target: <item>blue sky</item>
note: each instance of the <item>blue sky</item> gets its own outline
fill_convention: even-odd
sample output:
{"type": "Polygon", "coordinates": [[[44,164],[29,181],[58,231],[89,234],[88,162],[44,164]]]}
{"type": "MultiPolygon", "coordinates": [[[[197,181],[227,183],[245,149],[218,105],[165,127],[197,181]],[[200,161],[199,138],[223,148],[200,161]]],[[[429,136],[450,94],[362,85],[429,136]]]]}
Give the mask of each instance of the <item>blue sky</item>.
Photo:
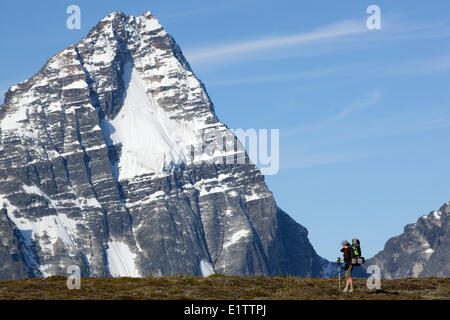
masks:
{"type": "Polygon", "coordinates": [[[403,0],[392,1],[366,0],[340,1],[283,1],[242,0],[216,1],[31,1],[0,1],[0,93],[35,74],[52,55],[78,41],[104,16],[119,10],[131,15],[140,15],[149,9],[180,45],[197,75],[205,84],[214,104],[219,118],[231,128],[255,128],[280,129],[280,172],[265,178],[280,207],[309,229],[309,238],[319,254],[333,260],[338,256],[339,241],[357,236],[361,239],[365,257],[370,257],[383,248],[387,239],[402,232],[404,225],[411,223],[450,200],[450,89],[450,1],[438,0],[432,2],[403,0]],[[72,4],[80,5],[82,12],[82,30],[66,29],[66,8],[72,4]],[[382,30],[366,29],[366,8],[373,4],[380,5],[382,30]]]}

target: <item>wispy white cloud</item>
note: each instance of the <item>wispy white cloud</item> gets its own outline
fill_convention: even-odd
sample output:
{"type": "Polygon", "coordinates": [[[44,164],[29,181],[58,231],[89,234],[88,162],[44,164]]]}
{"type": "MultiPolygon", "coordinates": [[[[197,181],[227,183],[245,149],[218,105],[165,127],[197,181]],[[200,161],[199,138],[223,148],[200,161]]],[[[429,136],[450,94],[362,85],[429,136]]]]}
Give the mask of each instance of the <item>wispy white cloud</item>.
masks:
{"type": "Polygon", "coordinates": [[[426,131],[450,128],[450,115],[441,115],[434,118],[427,119],[420,121],[407,121],[397,118],[389,120],[385,119],[381,122],[377,122],[361,130],[352,131],[344,135],[336,135],[317,140],[313,143],[317,145],[333,145],[352,142],[357,140],[380,139],[384,139],[392,137],[414,134],[426,131]]]}
{"type": "Polygon", "coordinates": [[[375,104],[380,100],[381,96],[381,92],[379,91],[374,91],[367,97],[363,99],[359,99],[350,105],[345,108],[338,114],[331,118],[330,119],[329,121],[336,121],[347,117],[360,110],[371,106],[375,104]]]}
{"type": "Polygon", "coordinates": [[[354,63],[343,65],[330,66],[297,73],[277,74],[264,74],[247,77],[241,77],[232,79],[212,80],[208,82],[208,87],[217,86],[250,85],[264,83],[279,82],[296,80],[315,79],[319,79],[330,76],[343,74],[354,77],[359,76],[381,77],[379,78],[390,77],[421,76],[446,72],[450,72],[450,54],[434,57],[430,57],[381,65],[377,64],[373,61],[369,61],[365,63],[354,63]]]}
{"type": "Polygon", "coordinates": [[[288,129],[283,130],[279,131],[282,136],[288,136],[298,134],[307,131],[317,129],[348,117],[361,110],[372,106],[378,103],[382,95],[380,91],[374,91],[370,93],[370,94],[363,98],[359,98],[349,105],[344,108],[337,114],[323,120],[312,123],[312,124],[300,126],[288,129]]]}
{"type": "Polygon", "coordinates": [[[396,43],[400,40],[444,38],[450,37],[450,24],[446,21],[439,21],[420,23],[408,21],[407,17],[385,16],[383,18],[383,29],[375,32],[368,30],[364,20],[347,20],[324,26],[313,31],[276,37],[269,37],[229,43],[224,43],[205,47],[186,49],[185,54],[190,62],[198,66],[216,66],[224,63],[244,61],[262,61],[282,58],[293,58],[306,55],[321,55],[339,51],[351,51],[378,47],[382,41],[396,43]],[[280,50],[266,55],[266,51],[297,46],[302,45],[302,50],[280,50]],[[365,35],[364,38],[357,35],[365,35]]]}
{"type": "Polygon", "coordinates": [[[396,76],[413,76],[418,75],[431,74],[441,72],[445,72],[450,71],[450,54],[441,56],[428,58],[418,59],[407,61],[393,65],[387,68],[381,68],[381,75],[396,76]]]}
{"type": "Polygon", "coordinates": [[[304,168],[308,168],[327,165],[341,163],[363,159],[368,157],[370,155],[367,153],[362,152],[358,153],[331,153],[309,154],[302,155],[296,156],[290,156],[285,158],[281,163],[281,170],[289,169],[304,168]]]}
{"type": "MultiPolygon", "coordinates": [[[[318,135],[311,141],[307,141],[295,149],[285,151],[283,155],[280,169],[308,168],[311,167],[322,166],[361,160],[377,154],[380,152],[369,148],[363,149],[357,141],[369,141],[375,139],[386,139],[399,136],[406,136],[434,130],[448,130],[450,127],[450,114],[437,113],[427,119],[425,114],[422,120],[405,119],[404,115],[387,118],[384,117],[375,121],[368,122],[366,126],[358,126],[354,129],[349,130],[346,134],[338,134],[342,129],[331,131],[327,130],[325,135],[321,134],[323,130],[325,122],[320,123],[323,125],[314,124],[309,128],[314,130],[318,135]]],[[[348,110],[356,110],[360,106],[364,108],[365,103],[355,103],[353,107],[349,107],[348,110]]],[[[349,114],[343,110],[342,114],[349,114]]],[[[283,135],[283,129],[279,132],[283,135]]]]}
{"type": "Polygon", "coordinates": [[[195,16],[203,14],[206,14],[220,10],[217,8],[202,8],[200,9],[196,9],[183,11],[175,12],[168,14],[162,14],[159,18],[168,19],[177,18],[195,16]]]}
{"type": "Polygon", "coordinates": [[[332,67],[314,70],[297,73],[289,74],[275,74],[254,76],[250,77],[233,79],[212,81],[208,81],[208,86],[228,86],[250,84],[257,84],[261,83],[274,82],[289,81],[299,79],[308,79],[319,78],[327,76],[331,74],[344,71],[346,67],[338,66],[332,66],[332,67]]]}
{"type": "MultiPolygon", "coordinates": [[[[387,27],[390,32],[383,35],[383,40],[406,40],[413,39],[417,40],[443,38],[450,37],[450,24],[448,20],[442,20],[422,22],[413,21],[404,16],[391,16],[388,22],[387,27]]],[[[386,20],[382,23],[386,28],[386,20]]]]}
{"type": "Polygon", "coordinates": [[[165,19],[180,18],[196,16],[200,15],[204,15],[235,8],[244,6],[248,1],[249,5],[252,1],[244,0],[234,1],[229,1],[222,3],[214,3],[214,7],[207,7],[195,8],[182,11],[177,11],[165,14],[158,15],[158,17],[165,19]]]}
{"type": "Polygon", "coordinates": [[[360,21],[346,20],[323,27],[310,32],[300,33],[286,36],[272,37],[260,39],[220,45],[185,51],[186,55],[191,62],[219,59],[236,55],[250,53],[302,44],[317,41],[325,40],[363,33],[368,31],[364,23],[360,21]]]}

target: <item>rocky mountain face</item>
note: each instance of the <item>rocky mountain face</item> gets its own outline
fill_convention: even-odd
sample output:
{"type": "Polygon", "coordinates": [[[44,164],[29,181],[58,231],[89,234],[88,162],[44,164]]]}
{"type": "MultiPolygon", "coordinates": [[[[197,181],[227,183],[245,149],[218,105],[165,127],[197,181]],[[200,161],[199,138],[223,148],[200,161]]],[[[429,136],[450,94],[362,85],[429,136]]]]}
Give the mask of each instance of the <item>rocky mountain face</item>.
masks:
{"type": "Polygon", "coordinates": [[[207,275],[214,272],[237,275],[284,274],[318,277],[323,275],[321,259],[308,241],[306,229],[297,223],[278,207],[259,170],[250,162],[246,153],[231,131],[217,119],[213,106],[203,85],[195,76],[174,40],[161,26],[153,15],[148,12],[139,18],[115,12],[99,22],[84,39],[53,56],[35,76],[11,88],[6,94],[4,104],[0,106],[0,207],[4,208],[0,217],[0,278],[44,277],[57,274],[66,275],[68,265],[80,266],[82,276],[100,277],[111,276],[154,276],[180,274],[207,275]]]}
{"type": "Polygon", "coordinates": [[[429,214],[418,219],[417,223],[407,225],[404,229],[404,233],[388,240],[383,250],[366,262],[365,267],[372,265],[378,265],[381,269],[382,278],[389,279],[411,277],[427,277],[431,276],[440,277],[450,277],[450,202],[441,207],[438,211],[433,211],[429,214]]]}

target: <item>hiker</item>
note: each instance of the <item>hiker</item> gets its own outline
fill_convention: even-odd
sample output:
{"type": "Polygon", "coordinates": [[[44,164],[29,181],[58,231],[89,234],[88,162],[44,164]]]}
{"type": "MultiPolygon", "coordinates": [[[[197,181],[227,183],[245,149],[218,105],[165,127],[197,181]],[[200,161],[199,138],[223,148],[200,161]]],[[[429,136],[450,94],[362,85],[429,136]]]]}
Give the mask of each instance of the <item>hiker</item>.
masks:
{"type": "Polygon", "coordinates": [[[343,259],[345,264],[344,265],[344,269],[346,270],[345,274],[346,280],[346,285],[344,290],[343,291],[345,292],[350,291],[348,292],[353,292],[352,274],[353,267],[352,260],[351,247],[349,242],[345,240],[343,240],[341,244],[342,244],[343,249],[342,247],[341,252],[343,252],[344,257],[343,259]],[[348,290],[349,284],[350,286],[350,290],[348,290]]]}

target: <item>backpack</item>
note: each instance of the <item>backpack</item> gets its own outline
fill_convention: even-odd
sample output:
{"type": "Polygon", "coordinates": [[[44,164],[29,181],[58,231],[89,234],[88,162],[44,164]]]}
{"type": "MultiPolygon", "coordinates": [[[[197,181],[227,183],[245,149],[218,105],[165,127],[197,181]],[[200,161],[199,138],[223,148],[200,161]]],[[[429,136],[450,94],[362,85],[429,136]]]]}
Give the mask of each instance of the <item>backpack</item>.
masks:
{"type": "Polygon", "coordinates": [[[366,261],[365,260],[362,256],[361,248],[359,239],[355,238],[353,239],[352,240],[352,244],[350,248],[351,250],[352,265],[357,266],[364,263],[366,261]]]}

